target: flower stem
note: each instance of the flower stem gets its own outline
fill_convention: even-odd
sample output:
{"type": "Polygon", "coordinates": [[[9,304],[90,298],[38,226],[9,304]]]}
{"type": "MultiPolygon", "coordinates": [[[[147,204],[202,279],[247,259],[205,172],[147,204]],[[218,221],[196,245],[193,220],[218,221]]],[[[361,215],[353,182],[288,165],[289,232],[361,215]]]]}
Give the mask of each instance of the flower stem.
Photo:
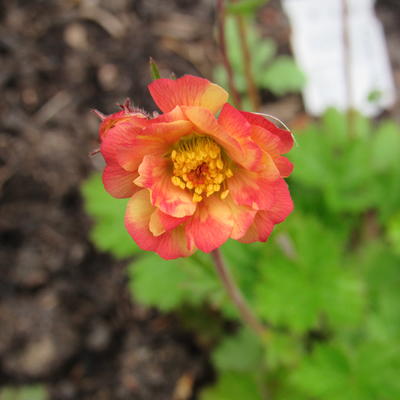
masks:
{"type": "Polygon", "coordinates": [[[241,100],[237,89],[234,80],[234,75],[232,66],[230,62],[229,57],[227,53],[225,33],[225,4],[224,0],[217,0],[217,7],[218,29],[218,38],[219,46],[225,70],[227,74],[229,88],[232,98],[233,103],[236,107],[241,108],[241,100]]]}
{"type": "Polygon", "coordinates": [[[248,43],[246,24],[244,17],[240,15],[236,16],[236,21],[238,29],[243,63],[244,67],[244,73],[247,85],[247,91],[252,107],[252,111],[258,111],[260,104],[260,98],[254,79],[252,71],[251,62],[251,55],[248,43]]]}
{"type": "Polygon", "coordinates": [[[347,131],[349,138],[353,137],[354,133],[354,123],[355,125],[354,116],[353,92],[352,71],[352,61],[350,35],[349,7],[348,0],[342,0],[341,4],[342,10],[342,40],[343,46],[344,68],[346,95],[347,121],[347,131]]]}
{"type": "Polygon", "coordinates": [[[217,272],[222,283],[234,305],[236,306],[243,321],[258,335],[263,339],[267,336],[268,332],[266,328],[255,315],[249,306],[234,279],[230,271],[227,267],[222,257],[220,250],[216,248],[211,254],[214,260],[217,272]]]}

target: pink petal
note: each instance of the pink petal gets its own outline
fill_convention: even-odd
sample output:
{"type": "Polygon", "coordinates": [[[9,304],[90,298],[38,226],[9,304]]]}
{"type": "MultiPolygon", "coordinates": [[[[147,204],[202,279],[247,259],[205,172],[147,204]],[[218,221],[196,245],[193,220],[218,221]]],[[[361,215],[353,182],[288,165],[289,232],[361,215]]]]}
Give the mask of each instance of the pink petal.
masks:
{"type": "Polygon", "coordinates": [[[212,137],[228,154],[236,162],[246,167],[254,164],[253,160],[248,158],[244,148],[242,148],[237,140],[229,135],[218,123],[213,114],[208,110],[198,107],[182,107],[183,110],[187,118],[192,122],[195,127],[195,133],[206,135],[212,137]]]}
{"type": "Polygon", "coordinates": [[[165,232],[170,230],[184,223],[190,217],[176,218],[164,213],[157,208],[156,208],[152,214],[150,219],[149,226],[150,231],[152,232],[154,236],[158,236],[165,232]]]}
{"type": "Polygon", "coordinates": [[[259,241],[263,242],[267,240],[276,224],[285,220],[288,215],[293,211],[293,203],[290,196],[286,182],[282,179],[277,180],[273,186],[274,198],[274,202],[270,209],[258,211],[254,219],[254,221],[244,236],[239,239],[240,242],[249,243],[259,241]]]}
{"type": "Polygon", "coordinates": [[[261,149],[268,153],[271,157],[275,158],[280,155],[280,150],[281,142],[278,136],[275,135],[269,131],[261,127],[256,125],[252,125],[252,130],[251,135],[253,140],[259,145],[261,149]]]}
{"type": "Polygon", "coordinates": [[[221,246],[230,236],[232,232],[234,222],[231,210],[228,204],[221,200],[216,194],[210,197],[205,199],[199,204],[195,213],[188,221],[186,224],[186,234],[190,242],[204,252],[209,252],[221,246]]]}
{"type": "Polygon", "coordinates": [[[236,204],[247,206],[255,210],[261,210],[270,208],[272,206],[274,199],[273,182],[270,178],[270,176],[240,168],[236,168],[232,177],[227,181],[231,196],[236,204]]]}
{"type": "Polygon", "coordinates": [[[228,93],[223,89],[205,79],[190,75],[186,75],[176,80],[168,79],[159,79],[152,82],[148,87],[153,98],[158,107],[164,112],[169,112],[176,106],[197,106],[209,109],[212,113],[216,113],[228,99],[228,93]]]}
{"type": "MultiPolygon", "coordinates": [[[[160,155],[168,151],[171,145],[178,141],[183,136],[192,133],[193,129],[193,125],[188,120],[169,120],[170,119],[181,115],[181,111],[175,110],[178,112],[170,112],[175,116],[170,115],[166,118],[170,121],[158,122],[154,122],[149,125],[122,147],[121,145],[116,152],[116,157],[121,166],[125,169],[132,171],[136,170],[141,162],[144,156],[150,154],[155,154],[160,155]]],[[[160,118],[153,121],[160,121],[160,118]]]]}
{"type": "Polygon", "coordinates": [[[257,211],[252,209],[249,207],[237,205],[233,200],[230,195],[223,201],[230,207],[231,211],[233,220],[233,228],[230,237],[231,238],[236,240],[242,237],[246,233],[253,222],[257,211]]]}
{"type": "Polygon", "coordinates": [[[258,241],[265,242],[270,235],[274,227],[274,223],[270,219],[267,211],[259,211],[256,215],[253,223],[248,230],[245,235],[240,238],[239,241],[245,243],[252,243],[258,241]]]}
{"type": "Polygon", "coordinates": [[[105,117],[101,123],[99,127],[99,134],[100,140],[103,140],[107,134],[120,123],[128,122],[132,126],[139,127],[143,127],[147,125],[149,121],[146,115],[142,113],[138,112],[134,112],[130,113],[123,110],[118,112],[117,112],[105,117]]]}
{"type": "Polygon", "coordinates": [[[274,183],[274,202],[272,206],[268,211],[270,219],[275,223],[279,223],[285,220],[289,214],[293,211],[294,206],[290,194],[287,183],[282,179],[280,179],[274,183]]]}
{"type": "Polygon", "coordinates": [[[138,175],[135,171],[134,173],[126,171],[116,164],[110,164],[105,167],[102,178],[104,186],[107,192],[111,195],[116,198],[126,198],[131,197],[134,193],[140,189],[133,181],[137,178],[138,175]]]}
{"type": "Polygon", "coordinates": [[[250,124],[260,126],[278,137],[279,137],[281,143],[280,146],[280,153],[287,153],[292,147],[294,143],[293,137],[291,132],[279,128],[263,116],[257,114],[246,112],[242,112],[242,115],[248,120],[250,124]]]}
{"type": "Polygon", "coordinates": [[[250,169],[253,170],[257,169],[260,165],[260,161],[262,155],[260,147],[253,141],[251,136],[252,130],[251,126],[243,115],[230,104],[226,103],[223,108],[218,118],[218,123],[230,137],[236,140],[246,155],[246,162],[245,166],[250,169]]]}
{"type": "Polygon", "coordinates": [[[164,141],[158,137],[138,135],[134,138],[133,138],[129,144],[122,147],[119,147],[116,153],[116,159],[119,164],[125,169],[129,171],[137,171],[137,170],[145,155],[150,154],[156,154],[161,156],[168,148],[164,141]]]}
{"type": "Polygon", "coordinates": [[[125,218],[125,225],[129,233],[135,241],[143,250],[154,251],[162,257],[166,259],[174,259],[180,257],[186,257],[191,255],[196,250],[194,246],[189,246],[189,243],[185,235],[183,226],[179,226],[159,236],[154,236],[149,228],[150,219],[155,210],[154,206],[151,205],[149,192],[146,188],[135,193],[128,203],[125,218]]]}
{"type": "Polygon", "coordinates": [[[194,213],[196,209],[196,204],[192,200],[192,194],[188,191],[180,188],[172,184],[171,179],[171,160],[162,157],[149,155],[144,157],[138,169],[139,175],[135,183],[151,190],[151,198],[152,204],[163,212],[169,215],[177,218],[181,218],[194,213]]]}
{"type": "Polygon", "coordinates": [[[101,152],[107,163],[111,163],[116,161],[116,156],[118,153],[119,149],[130,145],[136,136],[142,131],[142,127],[138,126],[130,120],[128,120],[119,123],[113,128],[108,131],[107,135],[104,136],[101,145],[101,152]]]}
{"type": "Polygon", "coordinates": [[[279,170],[280,173],[282,177],[287,177],[292,173],[293,169],[293,165],[286,157],[280,156],[274,160],[275,164],[279,170]]]}

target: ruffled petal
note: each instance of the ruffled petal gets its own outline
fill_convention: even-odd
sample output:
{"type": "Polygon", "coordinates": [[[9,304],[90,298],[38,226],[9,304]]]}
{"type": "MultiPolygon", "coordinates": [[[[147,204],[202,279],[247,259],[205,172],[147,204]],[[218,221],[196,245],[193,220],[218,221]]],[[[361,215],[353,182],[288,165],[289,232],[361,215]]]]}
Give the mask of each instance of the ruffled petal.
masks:
{"type": "Polygon", "coordinates": [[[263,151],[267,152],[270,156],[274,158],[280,156],[280,150],[281,142],[278,136],[275,135],[269,131],[261,127],[256,125],[252,125],[252,129],[251,134],[252,138],[260,147],[263,151]]]}
{"type": "Polygon", "coordinates": [[[282,153],[287,153],[292,147],[294,143],[292,133],[286,130],[281,129],[277,127],[271,122],[264,117],[260,115],[248,112],[241,111],[242,115],[248,120],[250,124],[260,126],[280,138],[280,142],[279,151],[282,155],[282,153]]]}
{"type": "Polygon", "coordinates": [[[193,125],[190,121],[186,120],[177,120],[175,121],[154,123],[148,127],[143,130],[141,134],[145,136],[153,136],[161,139],[164,143],[168,144],[172,144],[178,141],[181,137],[189,134],[193,132],[193,125]]]}
{"type": "Polygon", "coordinates": [[[185,231],[183,226],[179,226],[172,230],[167,232],[159,237],[160,241],[155,251],[163,258],[168,260],[177,258],[182,257],[186,257],[190,256],[197,250],[195,246],[190,244],[186,238],[185,231]]]}
{"type": "Polygon", "coordinates": [[[125,225],[129,233],[142,250],[154,251],[157,247],[160,240],[159,237],[154,236],[149,229],[149,224],[150,218],[155,209],[155,207],[151,204],[149,191],[146,189],[142,189],[133,195],[128,202],[125,217],[125,225]]]}
{"type": "Polygon", "coordinates": [[[233,228],[230,237],[231,238],[236,240],[242,237],[246,233],[253,222],[255,216],[257,211],[245,206],[241,206],[235,203],[230,195],[223,201],[230,207],[232,215],[233,221],[233,228]]]}
{"type": "Polygon", "coordinates": [[[254,221],[244,236],[239,239],[240,242],[249,243],[259,241],[263,242],[267,240],[271,233],[275,225],[285,220],[288,215],[293,211],[293,203],[286,183],[282,178],[274,183],[273,187],[274,197],[274,202],[270,209],[258,211],[254,219],[254,221]]]}
{"type": "Polygon", "coordinates": [[[190,217],[176,218],[164,213],[157,208],[156,208],[151,216],[149,224],[149,228],[151,232],[152,232],[154,236],[158,236],[184,223],[190,217]]]}
{"type": "Polygon", "coordinates": [[[102,178],[104,186],[107,192],[111,195],[116,198],[126,198],[131,197],[134,193],[140,189],[133,181],[139,176],[136,172],[130,172],[126,171],[116,164],[112,164],[106,166],[104,170],[102,178]]]}
{"type": "Polygon", "coordinates": [[[205,108],[215,114],[228,99],[228,93],[221,87],[205,79],[190,75],[186,75],[176,80],[166,79],[158,79],[152,82],[148,87],[153,98],[158,107],[164,112],[169,112],[176,106],[197,106],[205,108]]]}
{"type": "Polygon", "coordinates": [[[253,141],[251,135],[252,131],[251,126],[244,116],[239,111],[226,102],[218,118],[218,122],[228,134],[231,137],[235,139],[246,154],[246,167],[252,170],[258,169],[262,155],[260,147],[253,141]]]}
{"type": "Polygon", "coordinates": [[[107,163],[115,162],[120,149],[130,146],[136,136],[141,133],[142,127],[138,126],[134,121],[130,120],[126,120],[121,122],[120,122],[107,132],[107,133],[103,138],[100,149],[103,156],[107,163]]]}
{"type": "Polygon", "coordinates": [[[144,156],[148,154],[159,155],[161,156],[167,149],[167,146],[163,140],[157,137],[151,136],[145,136],[139,135],[132,139],[129,145],[120,148],[116,154],[116,159],[119,164],[125,169],[129,171],[136,171],[142,161],[144,156]]]}
{"type": "Polygon", "coordinates": [[[149,122],[147,117],[144,113],[136,112],[128,112],[124,110],[117,112],[105,117],[102,121],[99,127],[99,134],[100,140],[103,140],[108,133],[117,125],[124,122],[129,122],[132,126],[142,127],[146,126],[149,122]]]}
{"type": "Polygon", "coordinates": [[[175,110],[178,112],[172,112],[170,116],[164,120],[160,119],[143,129],[124,146],[120,146],[116,157],[120,165],[125,169],[132,171],[136,170],[141,162],[144,156],[148,154],[153,154],[160,155],[168,151],[169,147],[176,142],[183,136],[192,133],[193,129],[192,123],[186,120],[174,120],[171,118],[182,116],[181,110],[175,110]]]}
{"type": "Polygon", "coordinates": [[[285,220],[289,214],[293,211],[294,206],[290,194],[287,183],[282,179],[280,179],[274,183],[274,202],[272,206],[268,211],[269,215],[271,219],[274,223],[279,223],[285,220]]]}
{"type": "Polygon", "coordinates": [[[190,242],[204,252],[209,252],[221,246],[230,236],[232,232],[234,221],[232,216],[232,212],[228,204],[222,200],[216,195],[210,197],[205,199],[200,203],[194,215],[190,218],[186,224],[186,234],[190,242]]]}
{"type": "Polygon", "coordinates": [[[253,160],[248,158],[245,151],[236,139],[228,135],[222,127],[218,123],[213,114],[208,110],[198,107],[182,107],[183,110],[186,116],[193,124],[197,133],[207,135],[213,138],[226,152],[229,156],[231,158],[239,164],[247,168],[251,167],[253,164],[253,160]]]}
{"type": "Polygon", "coordinates": [[[154,236],[151,232],[149,228],[150,219],[156,208],[151,204],[149,191],[146,189],[139,191],[132,196],[128,203],[125,218],[125,225],[129,233],[135,241],[143,250],[154,251],[162,257],[166,259],[174,259],[180,257],[186,257],[191,255],[197,249],[192,245],[191,247],[185,236],[184,228],[179,226],[159,236],[154,236]]]}
{"type": "Polygon", "coordinates": [[[280,156],[274,160],[275,164],[279,170],[280,173],[282,177],[287,177],[292,173],[293,169],[293,165],[286,157],[280,156]]]}
{"type": "Polygon", "coordinates": [[[185,120],[186,118],[180,106],[177,106],[170,111],[159,115],[152,119],[152,123],[167,122],[171,122],[181,120],[185,120]]]}
{"type": "Polygon", "coordinates": [[[247,206],[255,210],[267,209],[271,207],[274,201],[273,182],[270,176],[240,168],[236,168],[232,177],[228,179],[227,183],[230,191],[230,195],[237,204],[247,206]]]}
{"type": "Polygon", "coordinates": [[[192,200],[192,196],[189,192],[178,187],[172,184],[171,179],[171,161],[162,157],[149,155],[144,157],[138,169],[139,177],[134,181],[137,185],[151,189],[151,198],[152,204],[163,212],[177,218],[181,218],[194,213],[196,209],[196,204],[192,200]]]}
{"type": "Polygon", "coordinates": [[[238,239],[240,242],[247,243],[252,243],[258,241],[265,242],[270,235],[274,227],[274,223],[270,219],[267,211],[259,211],[254,218],[254,222],[253,223],[245,234],[245,235],[238,239]]]}

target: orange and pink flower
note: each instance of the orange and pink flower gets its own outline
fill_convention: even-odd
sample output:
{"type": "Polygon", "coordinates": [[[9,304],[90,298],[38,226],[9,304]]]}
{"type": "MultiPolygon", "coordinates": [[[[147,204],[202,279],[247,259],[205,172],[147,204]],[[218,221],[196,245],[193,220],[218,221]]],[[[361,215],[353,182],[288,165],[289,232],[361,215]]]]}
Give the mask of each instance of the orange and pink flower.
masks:
{"type": "Polygon", "coordinates": [[[293,204],[284,178],[291,173],[293,166],[282,154],[288,152],[294,143],[290,132],[280,129],[263,117],[257,114],[239,111],[227,103],[228,95],[224,89],[202,78],[186,75],[176,80],[160,79],[153,81],[149,86],[150,93],[163,114],[151,118],[142,111],[133,109],[127,105],[119,112],[103,118],[100,128],[101,152],[106,162],[103,178],[105,189],[115,198],[129,198],[125,219],[125,225],[130,235],[142,249],[156,252],[165,259],[189,256],[198,249],[208,253],[217,248],[230,238],[248,243],[267,240],[275,224],[282,222],[292,212],[293,204]]]}

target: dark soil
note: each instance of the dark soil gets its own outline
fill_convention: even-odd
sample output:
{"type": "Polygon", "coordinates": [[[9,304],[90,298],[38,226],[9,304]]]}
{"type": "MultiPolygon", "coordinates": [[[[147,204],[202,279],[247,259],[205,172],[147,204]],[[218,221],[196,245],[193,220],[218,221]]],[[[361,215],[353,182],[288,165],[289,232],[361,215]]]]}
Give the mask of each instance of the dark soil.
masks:
{"type": "MultiPolygon", "coordinates": [[[[145,88],[149,81],[148,60],[150,55],[157,60],[164,76],[173,71],[178,75],[186,73],[209,76],[218,55],[213,40],[214,0],[0,0],[0,337],[0,386],[40,382],[47,384],[53,400],[82,399],[188,400],[196,398],[196,390],[211,374],[206,355],[195,344],[194,338],[182,329],[173,316],[161,316],[132,303],[127,289],[124,265],[95,250],[87,237],[91,221],[83,211],[79,185],[97,166],[97,160],[87,156],[97,145],[97,119],[89,110],[95,107],[106,113],[114,112],[116,104],[131,96],[136,105],[151,110],[156,109],[145,88]]],[[[381,1],[380,15],[385,23],[395,70],[396,82],[400,82],[399,37],[399,19],[397,1],[381,1]]],[[[283,39],[280,47],[287,50],[288,28],[281,13],[277,21],[283,39]]],[[[284,114],[294,99],[289,97],[276,109],[284,114]]],[[[268,20],[277,13],[260,15],[268,20]]],[[[299,110],[296,97],[294,111],[299,110]]]]}
{"type": "Polygon", "coordinates": [[[171,399],[182,400],[191,398],[191,392],[206,373],[206,359],[172,317],[163,317],[132,304],[127,290],[124,266],[95,250],[88,240],[89,220],[83,211],[79,185],[97,165],[87,154],[97,146],[97,119],[90,111],[94,106],[109,114],[116,109],[115,104],[130,95],[138,106],[155,109],[145,87],[149,81],[148,60],[150,55],[157,59],[163,72],[208,74],[215,51],[212,38],[213,11],[211,2],[201,1],[72,1],[30,1],[6,0],[0,7],[0,108],[1,112],[0,153],[0,385],[47,382],[52,399],[171,399]]]}

